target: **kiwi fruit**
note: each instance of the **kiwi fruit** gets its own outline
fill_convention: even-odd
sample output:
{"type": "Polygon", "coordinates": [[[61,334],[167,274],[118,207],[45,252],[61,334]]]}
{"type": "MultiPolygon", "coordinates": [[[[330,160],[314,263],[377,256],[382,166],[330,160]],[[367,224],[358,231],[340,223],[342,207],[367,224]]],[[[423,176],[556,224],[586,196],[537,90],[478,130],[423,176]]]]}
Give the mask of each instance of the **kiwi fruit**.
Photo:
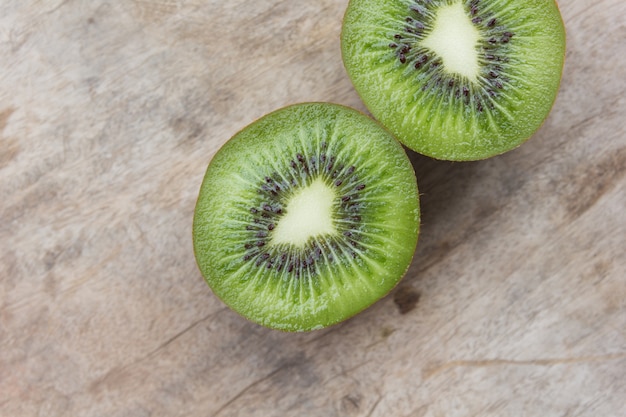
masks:
{"type": "Polygon", "coordinates": [[[263,117],[241,130],[216,153],[210,162],[200,189],[193,220],[194,253],[200,270],[212,290],[222,301],[244,317],[267,327],[288,331],[305,331],[322,328],[343,321],[369,306],[389,292],[406,272],[415,251],[419,227],[419,207],[417,183],[412,165],[402,147],[387,130],[375,121],[355,110],[328,103],[302,103],[283,108],[263,117]]]}
{"type": "Polygon", "coordinates": [[[565,50],[565,30],[557,4],[552,0],[350,0],[344,18],[341,36],[342,57],[349,76],[368,110],[405,145],[419,153],[438,159],[458,161],[484,159],[513,149],[529,138],[545,120],[555,100],[561,79],[565,50]]]}

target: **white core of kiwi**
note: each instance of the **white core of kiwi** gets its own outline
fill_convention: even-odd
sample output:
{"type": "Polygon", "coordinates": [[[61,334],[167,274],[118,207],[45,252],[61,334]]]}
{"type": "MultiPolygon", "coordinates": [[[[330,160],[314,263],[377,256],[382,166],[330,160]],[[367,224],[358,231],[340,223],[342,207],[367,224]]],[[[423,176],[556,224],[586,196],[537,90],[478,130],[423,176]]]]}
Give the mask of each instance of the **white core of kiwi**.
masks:
{"type": "Polygon", "coordinates": [[[449,5],[440,7],[437,12],[432,32],[424,39],[423,45],[436,53],[442,59],[444,68],[449,72],[458,74],[466,77],[472,81],[476,81],[480,71],[477,48],[481,35],[465,11],[462,1],[449,5]]]}
{"type": "Polygon", "coordinates": [[[333,223],[333,206],[336,196],[335,191],[326,185],[323,180],[318,178],[309,185],[291,197],[287,203],[282,217],[273,230],[271,244],[289,244],[295,247],[304,247],[310,238],[323,235],[330,235],[338,233],[333,223]]]}

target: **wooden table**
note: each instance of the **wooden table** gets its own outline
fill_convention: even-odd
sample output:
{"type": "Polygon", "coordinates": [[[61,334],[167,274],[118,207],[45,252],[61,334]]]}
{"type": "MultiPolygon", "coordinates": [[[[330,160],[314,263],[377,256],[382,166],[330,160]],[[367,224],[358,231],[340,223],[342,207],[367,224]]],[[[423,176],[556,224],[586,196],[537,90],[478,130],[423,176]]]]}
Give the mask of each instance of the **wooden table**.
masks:
{"type": "Polygon", "coordinates": [[[568,33],[568,50],[561,91],[550,117],[534,138],[513,152],[479,163],[446,163],[411,154],[422,195],[422,227],[418,248],[407,276],[391,294],[347,323],[306,334],[286,334],[253,325],[225,307],[210,291],[197,269],[192,253],[191,225],[195,199],[208,162],[219,147],[244,125],[281,106],[301,101],[332,101],[365,110],[341,65],[339,31],[347,0],[266,0],[42,1],[2,1],[0,8],[0,415],[5,416],[531,416],[625,416],[626,408],[626,2],[619,0],[563,0],[561,6],[568,33]]]}

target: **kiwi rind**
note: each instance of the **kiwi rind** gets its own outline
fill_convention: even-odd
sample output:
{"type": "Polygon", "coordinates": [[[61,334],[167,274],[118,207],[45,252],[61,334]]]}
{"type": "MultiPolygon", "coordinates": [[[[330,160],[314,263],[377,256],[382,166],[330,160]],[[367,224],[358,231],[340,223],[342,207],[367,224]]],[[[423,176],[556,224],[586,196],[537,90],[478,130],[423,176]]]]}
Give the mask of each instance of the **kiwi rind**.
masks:
{"type": "MultiPolygon", "coordinates": [[[[403,144],[419,153],[438,159],[460,161],[484,159],[516,148],[532,136],[545,120],[555,101],[561,78],[565,52],[565,30],[557,4],[551,0],[516,0],[505,2],[483,0],[479,1],[493,8],[495,3],[507,5],[506,19],[520,22],[509,45],[517,51],[510,65],[514,87],[504,93],[509,96],[504,108],[479,113],[469,110],[455,115],[440,106],[425,107],[422,100],[423,94],[409,71],[396,59],[389,47],[393,35],[401,25],[409,7],[420,2],[405,0],[350,0],[344,17],[341,36],[341,48],[344,65],[357,92],[372,115],[391,131],[403,144]],[[458,118],[456,123],[447,123],[449,117],[458,118]]],[[[475,0],[462,2],[468,7],[479,2],[475,0]]],[[[449,1],[430,1],[429,3],[452,3],[449,1]]]]}
{"type": "MultiPolygon", "coordinates": [[[[416,178],[408,157],[398,142],[377,122],[355,110],[343,106],[326,103],[302,103],[283,108],[265,116],[243,129],[227,142],[213,157],[207,169],[196,205],[193,226],[194,253],[200,270],[215,294],[226,304],[247,319],[267,327],[287,331],[305,331],[317,329],[341,322],[368,307],[389,292],[407,271],[415,250],[419,228],[419,204],[416,178]],[[382,158],[387,169],[379,174],[384,178],[385,195],[389,198],[379,207],[385,206],[384,214],[376,214],[377,221],[389,223],[389,231],[378,242],[379,250],[369,252],[374,260],[356,279],[356,284],[349,284],[349,277],[340,278],[338,283],[326,293],[315,293],[316,300],[306,298],[300,306],[289,305],[290,301],[275,294],[268,297],[261,286],[256,284],[245,289],[234,282],[249,279],[236,274],[242,254],[228,243],[233,234],[232,223],[243,221],[244,211],[233,213],[233,206],[242,203],[236,201],[241,177],[265,175],[262,168],[253,163],[267,158],[271,166],[273,156],[286,146],[296,132],[319,132],[330,127],[332,131],[342,133],[343,138],[328,138],[324,140],[342,140],[351,144],[352,149],[365,149],[368,158],[382,158]],[[342,290],[352,294],[346,297],[342,290]]],[[[343,272],[345,265],[335,262],[343,272]]],[[[257,283],[265,281],[258,278],[257,283]]]]}

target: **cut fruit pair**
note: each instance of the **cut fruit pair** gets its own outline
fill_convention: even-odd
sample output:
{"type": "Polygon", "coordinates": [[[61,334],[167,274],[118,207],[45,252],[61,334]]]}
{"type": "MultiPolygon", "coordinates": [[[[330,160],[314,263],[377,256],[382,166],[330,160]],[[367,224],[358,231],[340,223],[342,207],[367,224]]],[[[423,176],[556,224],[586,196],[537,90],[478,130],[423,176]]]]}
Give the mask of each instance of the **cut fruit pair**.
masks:
{"type": "Polygon", "coordinates": [[[558,90],[564,56],[564,32],[558,8],[552,0],[351,0],[343,22],[342,49],[346,69],[368,109],[387,129],[353,109],[326,103],[310,103],[291,106],[267,115],[239,132],[216,153],[207,170],[196,206],[193,227],[194,251],[200,270],[215,294],[242,316],[268,327],[289,331],[313,330],[338,323],[373,304],[396,285],[408,268],[416,246],[420,219],[417,185],[413,169],[405,153],[390,131],[407,147],[438,159],[459,160],[481,159],[511,150],[529,137],[546,118],[558,90]]]}

